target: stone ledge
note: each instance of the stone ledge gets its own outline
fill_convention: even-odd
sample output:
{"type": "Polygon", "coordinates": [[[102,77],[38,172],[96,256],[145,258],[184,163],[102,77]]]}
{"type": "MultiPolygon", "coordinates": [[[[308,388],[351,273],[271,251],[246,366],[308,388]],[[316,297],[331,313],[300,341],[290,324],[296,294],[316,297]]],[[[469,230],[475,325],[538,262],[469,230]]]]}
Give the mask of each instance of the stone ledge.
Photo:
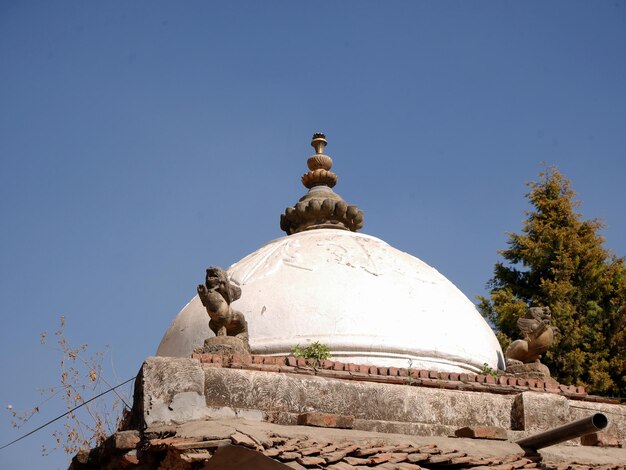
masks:
{"type": "Polygon", "coordinates": [[[587,394],[584,387],[560,385],[537,379],[527,379],[504,375],[497,376],[467,373],[454,373],[402,368],[361,365],[328,360],[320,361],[289,356],[243,355],[235,354],[231,356],[217,354],[193,353],[191,357],[208,366],[261,371],[302,374],[341,379],[440,388],[456,390],[488,392],[499,394],[515,394],[525,391],[543,392],[561,395],[570,399],[611,404],[620,404],[617,400],[587,394]]]}
{"type": "MultiPolygon", "coordinates": [[[[217,355],[192,358],[149,357],[142,367],[135,394],[133,426],[138,429],[159,424],[167,425],[200,419],[240,418],[284,424],[296,424],[298,415],[309,412],[354,416],[354,429],[407,434],[449,435],[459,428],[469,426],[490,426],[503,428],[510,432],[540,432],[584,417],[595,412],[609,413],[610,423],[606,431],[626,441],[626,406],[619,405],[572,400],[557,387],[554,393],[541,393],[519,386],[472,382],[467,374],[459,374],[459,380],[443,380],[418,371],[416,375],[424,378],[397,375],[387,376],[361,372],[362,368],[353,366],[353,370],[316,369],[305,361],[303,366],[277,365],[291,359],[260,356],[246,364],[233,362],[232,358],[217,355]]],[[[346,368],[333,362],[332,366],[346,368]]]]}

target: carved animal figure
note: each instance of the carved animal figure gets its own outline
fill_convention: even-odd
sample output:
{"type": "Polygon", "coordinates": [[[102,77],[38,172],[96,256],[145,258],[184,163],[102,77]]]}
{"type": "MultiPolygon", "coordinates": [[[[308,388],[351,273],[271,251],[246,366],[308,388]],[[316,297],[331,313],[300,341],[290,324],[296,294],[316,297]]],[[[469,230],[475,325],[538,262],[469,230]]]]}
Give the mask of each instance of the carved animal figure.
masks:
{"type": "Polygon", "coordinates": [[[229,280],[226,272],[222,269],[218,267],[209,267],[206,271],[206,277],[205,284],[198,285],[197,291],[200,299],[211,319],[209,323],[210,329],[214,332],[216,336],[235,336],[248,343],[248,329],[247,322],[243,314],[233,309],[230,304],[241,297],[241,289],[229,280]]]}
{"type": "Polygon", "coordinates": [[[547,351],[554,339],[555,333],[558,333],[558,329],[550,325],[551,316],[549,307],[532,307],[527,310],[525,315],[517,320],[517,325],[523,334],[525,339],[517,340],[511,343],[507,349],[505,355],[509,364],[522,363],[540,362],[541,355],[547,351]]]}

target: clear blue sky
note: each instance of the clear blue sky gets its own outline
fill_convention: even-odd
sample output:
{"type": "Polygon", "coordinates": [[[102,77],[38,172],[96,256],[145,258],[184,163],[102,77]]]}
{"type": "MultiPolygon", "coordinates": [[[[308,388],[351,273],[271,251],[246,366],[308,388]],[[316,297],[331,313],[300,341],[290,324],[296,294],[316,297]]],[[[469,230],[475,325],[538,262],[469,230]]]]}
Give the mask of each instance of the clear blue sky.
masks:
{"type": "MultiPolygon", "coordinates": [[[[53,331],[61,314],[66,316],[68,340],[99,350],[109,344],[118,380],[134,376],[145,357],[153,354],[170,321],[192,296],[208,264],[228,266],[281,234],[278,223],[280,213],[305,193],[298,180],[305,171],[311,133],[325,131],[340,180],[336,192],[365,211],[365,231],[434,265],[470,298],[482,293],[506,238],[504,231],[519,231],[524,217],[526,182],[535,179],[544,162],[559,166],[581,197],[583,217],[603,217],[608,248],[626,255],[626,1],[293,2],[31,1],[0,1],[0,305],[3,321],[0,350],[3,360],[0,405],[24,409],[41,401],[36,389],[56,384],[59,357],[38,342],[41,330],[53,331]]],[[[39,447],[52,441],[46,429],[0,452],[0,468],[64,468],[67,460],[62,453],[41,459],[39,447]]],[[[54,399],[21,431],[11,429],[8,412],[0,422],[0,446],[64,410],[54,399]]]]}

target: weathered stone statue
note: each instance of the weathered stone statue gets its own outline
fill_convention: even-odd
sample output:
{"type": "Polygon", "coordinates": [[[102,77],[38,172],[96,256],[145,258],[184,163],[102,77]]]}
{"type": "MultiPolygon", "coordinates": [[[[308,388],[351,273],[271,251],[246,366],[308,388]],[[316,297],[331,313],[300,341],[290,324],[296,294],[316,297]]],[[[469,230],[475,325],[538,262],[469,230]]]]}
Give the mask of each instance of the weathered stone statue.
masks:
{"type": "Polygon", "coordinates": [[[530,307],[522,318],[518,319],[517,324],[525,338],[511,342],[505,353],[507,369],[508,372],[525,374],[532,373],[549,377],[549,371],[547,367],[540,362],[540,358],[549,348],[553,341],[558,329],[550,325],[551,315],[549,307],[530,307]]]}
{"type": "Polygon", "coordinates": [[[230,304],[241,297],[241,289],[229,280],[226,271],[218,267],[209,267],[206,271],[206,279],[204,284],[198,285],[197,290],[200,299],[210,317],[209,326],[216,336],[205,340],[203,352],[249,352],[249,342],[247,321],[242,313],[233,309],[230,304]]]}
{"type": "Polygon", "coordinates": [[[518,319],[517,323],[518,327],[524,335],[524,339],[517,340],[511,343],[507,349],[505,355],[507,359],[507,363],[517,364],[524,363],[538,362],[542,354],[544,354],[552,343],[554,338],[555,328],[550,325],[551,316],[549,307],[530,307],[524,317],[518,319]]]}

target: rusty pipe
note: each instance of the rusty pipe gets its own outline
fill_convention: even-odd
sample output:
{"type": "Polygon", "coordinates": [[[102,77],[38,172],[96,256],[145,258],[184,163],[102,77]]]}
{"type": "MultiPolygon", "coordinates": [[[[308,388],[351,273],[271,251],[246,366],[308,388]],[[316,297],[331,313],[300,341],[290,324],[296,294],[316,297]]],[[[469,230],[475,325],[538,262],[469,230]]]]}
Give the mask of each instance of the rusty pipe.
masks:
{"type": "Polygon", "coordinates": [[[591,433],[604,429],[608,424],[608,419],[603,413],[596,413],[590,416],[552,429],[541,433],[518,440],[515,443],[524,448],[536,450],[553,445],[591,433]]]}

